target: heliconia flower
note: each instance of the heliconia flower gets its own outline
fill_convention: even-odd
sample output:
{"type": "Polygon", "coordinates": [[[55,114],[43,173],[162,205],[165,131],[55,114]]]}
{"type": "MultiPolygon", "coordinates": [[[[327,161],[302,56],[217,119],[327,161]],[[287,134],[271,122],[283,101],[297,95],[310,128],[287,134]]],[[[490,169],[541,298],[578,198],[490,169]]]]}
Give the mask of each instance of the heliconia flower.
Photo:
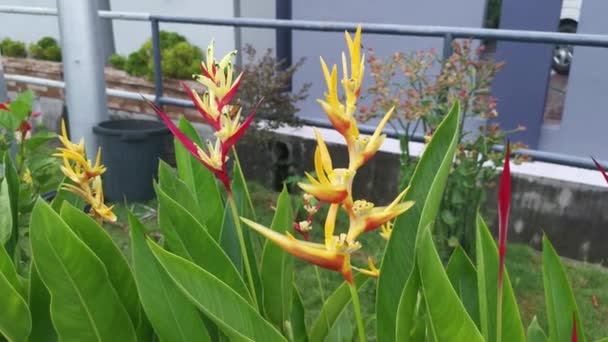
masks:
{"type": "Polygon", "coordinates": [[[2,103],[0,103],[0,111],[10,111],[10,101],[6,101],[2,103]]]}
{"type": "Polygon", "coordinates": [[[144,98],[144,99],[155,111],[167,126],[172,133],[188,151],[206,167],[215,174],[215,175],[224,185],[227,191],[231,192],[230,182],[226,171],[225,164],[226,159],[222,157],[223,155],[219,139],[217,140],[215,146],[208,141],[208,152],[206,152],[199,146],[186,136],[172,121],[166,113],[165,113],[152,102],[144,98]]]}
{"type": "Polygon", "coordinates": [[[307,193],[317,198],[318,200],[330,203],[341,203],[348,197],[348,189],[355,173],[347,169],[333,169],[331,158],[327,148],[319,132],[315,128],[315,132],[317,139],[317,147],[315,151],[314,161],[316,174],[317,174],[318,180],[306,172],[306,175],[311,184],[303,183],[298,183],[299,187],[307,193]]]}
{"type": "Polygon", "coordinates": [[[293,255],[298,258],[315,265],[341,273],[345,280],[352,284],[353,281],[352,268],[350,261],[350,250],[346,249],[338,249],[330,250],[323,244],[314,243],[298,240],[288,233],[285,235],[277,232],[262,225],[242,217],[241,220],[250,227],[268,239],[276,244],[285,251],[293,255]]]}
{"type": "Polygon", "coordinates": [[[359,200],[355,201],[352,207],[350,225],[347,236],[347,242],[354,242],[360,234],[373,230],[379,227],[410,209],[414,205],[414,201],[409,201],[401,202],[409,189],[407,188],[397,196],[388,206],[382,207],[374,207],[373,203],[363,200],[359,200]]]}
{"type": "Polygon", "coordinates": [[[221,120],[221,129],[214,133],[218,138],[222,140],[222,149],[225,156],[228,152],[245,133],[253,121],[256,113],[264,98],[260,98],[246,119],[241,124],[240,119],[240,109],[237,110],[236,118],[231,119],[230,115],[224,114],[221,120]]]}
{"type": "Polygon", "coordinates": [[[355,267],[353,267],[354,269],[363,274],[367,276],[375,278],[379,278],[380,272],[378,268],[375,265],[373,261],[372,257],[368,257],[368,265],[369,269],[363,269],[355,267]]]}
{"type": "Polygon", "coordinates": [[[385,115],[381,122],[379,124],[371,137],[363,136],[359,136],[352,145],[353,154],[349,159],[353,165],[348,166],[351,168],[357,169],[363,165],[375,155],[386,139],[386,134],[381,134],[386,124],[393,114],[394,108],[393,106],[385,115]]]}
{"type": "Polygon", "coordinates": [[[320,60],[324,76],[328,90],[325,94],[325,100],[317,100],[321,105],[330,121],[336,130],[345,137],[347,141],[351,140],[358,136],[358,129],[356,121],[353,115],[354,110],[349,113],[344,105],[339,100],[337,84],[337,70],[335,64],[332,68],[331,74],[325,62],[322,58],[320,60]]]}
{"type": "Polygon", "coordinates": [[[390,221],[388,221],[380,227],[380,233],[381,237],[387,241],[391,239],[390,238],[392,234],[393,227],[393,223],[390,221]]]}
{"type": "Polygon", "coordinates": [[[343,82],[347,95],[347,102],[349,102],[348,95],[352,90],[354,96],[353,103],[354,104],[359,96],[364,74],[365,61],[365,57],[361,55],[361,25],[358,25],[353,40],[347,31],[345,33],[350,57],[351,73],[350,78],[347,77],[345,56],[343,55],[344,78],[349,80],[347,85],[344,85],[344,80],[343,82]]]}
{"type": "Polygon", "coordinates": [[[75,144],[70,141],[67,135],[66,125],[64,120],[62,120],[61,123],[61,135],[58,137],[64,148],[74,152],[78,154],[84,155],[84,138],[81,138],[81,139],[78,144],[75,144]]]}
{"type": "Polygon", "coordinates": [[[52,154],[53,156],[62,158],[65,164],[60,168],[66,177],[67,177],[75,183],[79,185],[84,185],[94,178],[103,174],[107,170],[101,163],[101,148],[98,149],[95,165],[91,166],[91,162],[88,160],[81,154],[66,148],[58,148],[59,153],[52,154]],[[74,162],[73,166],[70,162],[74,162]]]}
{"type": "Polygon", "coordinates": [[[239,87],[242,77],[242,73],[233,81],[233,74],[234,68],[231,60],[236,55],[236,51],[232,51],[225,55],[219,63],[214,58],[214,42],[212,41],[208,47],[206,59],[205,63],[201,62],[201,67],[202,75],[195,75],[196,80],[207,87],[220,101],[220,110],[225,104],[229,103],[239,87]]]}
{"type": "Polygon", "coordinates": [[[22,181],[27,184],[32,184],[33,182],[32,173],[31,175],[31,170],[28,168],[26,168],[24,173],[21,178],[22,181]]]}
{"type": "Polygon", "coordinates": [[[72,184],[63,184],[62,188],[79,196],[85,200],[90,206],[90,215],[103,221],[114,222],[118,219],[113,212],[113,206],[109,207],[105,205],[101,179],[100,177],[95,177],[92,182],[92,188],[88,186],[84,187],[79,187],[72,184]]]}
{"type": "Polygon", "coordinates": [[[504,263],[506,251],[508,224],[511,196],[511,185],[510,162],[510,143],[507,142],[505,153],[505,157],[503,169],[500,181],[498,196],[499,235],[499,273],[498,275],[499,289],[502,289],[504,269],[504,263]]]}
{"type": "Polygon", "coordinates": [[[221,113],[217,108],[217,104],[215,96],[211,96],[209,92],[204,92],[202,100],[200,96],[183,82],[181,84],[188,96],[194,104],[197,109],[206,122],[212,126],[216,130],[220,129],[220,119],[221,113]]]}
{"type": "Polygon", "coordinates": [[[592,157],[592,159],[594,162],[597,168],[602,174],[607,183],[608,183],[608,173],[606,171],[598,161],[592,157]]]}

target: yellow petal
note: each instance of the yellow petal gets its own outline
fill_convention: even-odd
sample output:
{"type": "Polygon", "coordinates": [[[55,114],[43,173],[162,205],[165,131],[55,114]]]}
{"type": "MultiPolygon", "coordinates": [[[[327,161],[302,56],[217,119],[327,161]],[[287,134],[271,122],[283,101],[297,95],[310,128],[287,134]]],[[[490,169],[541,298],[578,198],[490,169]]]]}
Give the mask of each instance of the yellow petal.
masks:
{"type": "Polygon", "coordinates": [[[347,198],[348,194],[346,187],[342,186],[316,185],[304,183],[298,183],[298,185],[302,190],[318,199],[318,200],[329,203],[341,203],[347,198]]]}
{"type": "Polygon", "coordinates": [[[324,228],[325,238],[325,245],[328,246],[330,245],[333,239],[334,235],[335,225],[337,214],[339,208],[339,204],[331,204],[327,214],[324,228]]]}

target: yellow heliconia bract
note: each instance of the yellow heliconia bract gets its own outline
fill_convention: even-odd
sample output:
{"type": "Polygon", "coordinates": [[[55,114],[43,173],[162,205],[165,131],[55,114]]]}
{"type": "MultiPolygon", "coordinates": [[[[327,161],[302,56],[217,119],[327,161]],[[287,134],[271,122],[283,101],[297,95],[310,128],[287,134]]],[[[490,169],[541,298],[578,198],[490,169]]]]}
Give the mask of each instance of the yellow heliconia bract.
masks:
{"type": "Polygon", "coordinates": [[[86,158],[84,140],[82,140],[77,144],[72,143],[67,136],[67,132],[65,127],[65,123],[62,119],[62,124],[61,135],[59,139],[63,146],[58,148],[54,156],[62,158],[63,162],[61,169],[65,176],[75,184],[64,183],[62,188],[79,196],[87,202],[90,206],[89,214],[100,222],[102,221],[115,222],[117,218],[113,212],[111,207],[105,206],[101,175],[107,170],[101,163],[101,149],[98,149],[95,163],[93,166],[90,160],[86,158]]]}
{"type": "Polygon", "coordinates": [[[342,53],[342,75],[341,83],[344,93],[343,102],[338,91],[338,73],[335,65],[330,69],[321,57],[321,66],[327,88],[323,99],[317,100],[327,115],[334,128],[345,138],[349,160],[347,168],[334,168],[330,153],[319,131],[314,130],[317,142],[314,157],[314,163],[316,178],[306,172],[309,183],[297,183],[308,196],[312,196],[321,202],[330,203],[324,226],[324,243],[320,244],[296,239],[288,233],[285,235],[242,217],[243,222],[288,252],[299,258],[321,267],[340,272],[347,281],[352,283],[352,269],[373,277],[378,277],[380,272],[369,258],[368,263],[369,269],[352,268],[350,255],[361,248],[361,244],[356,240],[362,234],[382,226],[382,236],[389,239],[392,228],[392,220],[403,213],[415,204],[411,201],[403,201],[407,193],[407,189],[400,193],[388,206],[378,207],[366,200],[353,201],[352,190],[353,179],[358,169],[376,154],[387,136],[381,133],[393,113],[393,109],[389,110],[378,125],[372,136],[363,136],[359,132],[355,115],[364,75],[364,57],[361,53],[361,27],[359,25],[353,38],[346,32],[349,59],[342,53]],[[336,219],[340,207],[347,212],[349,219],[349,226],[346,233],[336,233],[336,219]]]}

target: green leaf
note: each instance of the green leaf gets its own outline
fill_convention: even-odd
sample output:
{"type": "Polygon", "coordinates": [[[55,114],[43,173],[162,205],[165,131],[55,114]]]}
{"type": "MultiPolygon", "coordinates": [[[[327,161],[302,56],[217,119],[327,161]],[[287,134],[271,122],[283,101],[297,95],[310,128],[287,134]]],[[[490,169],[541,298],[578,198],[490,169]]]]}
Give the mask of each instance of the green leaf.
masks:
{"type": "Polygon", "coordinates": [[[437,341],[484,341],[483,337],[472,320],[451,284],[442,264],[434,244],[429,225],[421,232],[416,253],[421,285],[429,318],[429,322],[437,341]]]}
{"type": "Polygon", "coordinates": [[[161,160],[160,159],[159,164],[158,185],[166,194],[183,207],[197,219],[197,221],[205,227],[205,221],[203,217],[202,212],[199,208],[194,194],[185,182],[178,178],[177,174],[168,164],[161,160]]]}
{"type": "MultiPolygon", "coordinates": [[[[32,109],[33,98],[33,94],[31,90],[27,89],[19,94],[13,102],[12,100],[10,107],[10,111],[11,115],[17,119],[19,123],[24,120],[28,118],[31,113],[32,109]]],[[[13,129],[16,130],[18,126],[13,129]]]]}
{"type": "MultiPolygon", "coordinates": [[[[194,157],[175,139],[175,151],[177,167],[180,178],[187,184],[195,195],[199,210],[204,220],[205,225],[214,239],[219,241],[222,226],[223,202],[214,174],[205,167],[194,157]]],[[[197,133],[193,126],[184,117],[180,117],[178,126],[182,132],[198,145],[203,146],[197,133]]]]}
{"type": "Polygon", "coordinates": [[[309,342],[305,318],[305,310],[302,299],[295,285],[294,284],[292,297],[293,299],[292,310],[290,318],[290,325],[292,334],[294,337],[294,342],[309,342]]]}
{"type": "Polygon", "coordinates": [[[15,267],[11,258],[6,251],[4,247],[0,246],[0,273],[2,273],[11,286],[22,296],[25,298],[26,293],[23,285],[19,278],[15,267]]]}
{"type": "Polygon", "coordinates": [[[96,255],[104,265],[108,273],[108,277],[110,282],[128,313],[131,319],[133,326],[137,326],[141,319],[141,308],[138,297],[137,290],[130,266],[119,248],[107,233],[93,218],[66,202],[62,206],[60,214],[61,218],[65,221],[72,230],[96,255]]]}
{"type": "Polygon", "coordinates": [[[420,310],[418,293],[419,295],[420,281],[419,272],[415,264],[412,274],[408,279],[400,297],[397,314],[396,331],[395,333],[396,341],[401,341],[405,342],[410,341],[418,341],[416,334],[416,328],[418,321],[417,310],[420,310]]]}
{"type": "Polygon", "coordinates": [[[377,325],[377,337],[380,342],[395,341],[396,323],[396,318],[399,301],[394,298],[401,294],[408,278],[411,274],[414,266],[415,243],[418,231],[424,228],[436,218],[458,140],[458,130],[460,123],[460,105],[456,103],[442,122],[438,127],[420,159],[410,183],[410,188],[404,200],[412,200],[416,202],[413,207],[396,219],[391,238],[387,244],[382,263],[382,267],[385,271],[380,271],[376,301],[377,325]]]}
{"type": "Polygon", "coordinates": [[[231,209],[228,204],[224,209],[223,219],[222,223],[221,236],[219,241],[222,248],[228,256],[240,273],[243,269],[242,256],[238,238],[237,226],[231,209]]]}
{"type": "Polygon", "coordinates": [[[462,247],[458,246],[451,255],[446,268],[447,275],[453,287],[456,291],[466,310],[478,327],[479,325],[479,303],[478,296],[477,273],[473,264],[462,247]]]}
{"type": "Polygon", "coordinates": [[[237,293],[224,283],[205,270],[190,262],[163,249],[152,241],[148,239],[148,244],[156,257],[181,291],[210,319],[219,326],[226,335],[233,339],[239,340],[262,341],[287,341],[269,322],[264,320],[256,310],[237,293]]]}
{"type": "Polygon", "coordinates": [[[547,342],[548,340],[545,333],[538,323],[536,316],[534,316],[534,317],[528,328],[527,335],[527,341],[530,342],[547,342]]]}
{"type": "Polygon", "coordinates": [[[0,334],[4,336],[10,341],[26,341],[31,331],[32,325],[31,316],[27,304],[21,295],[11,284],[4,275],[5,274],[0,273],[0,303],[2,303],[2,308],[0,311],[0,334]]]}
{"type": "Polygon", "coordinates": [[[51,207],[58,213],[60,212],[64,202],[67,202],[77,208],[83,208],[85,203],[83,199],[75,194],[66,190],[62,186],[63,184],[70,182],[67,177],[64,177],[60,184],[60,186],[55,196],[51,202],[51,207]]]}
{"type": "Polygon", "coordinates": [[[225,283],[242,296],[246,301],[252,301],[250,294],[238,271],[229,258],[207,231],[187,210],[171,198],[162,190],[157,187],[156,191],[159,204],[159,210],[158,214],[160,227],[169,249],[174,253],[196,264],[212,274],[225,283]]]}
{"type": "MultiPolygon", "coordinates": [[[[348,283],[344,282],[326,299],[321,310],[310,331],[309,338],[310,341],[323,341],[328,334],[331,327],[333,326],[340,315],[352,299],[348,283]]],[[[355,286],[359,289],[365,285],[369,280],[370,278],[358,273],[354,278],[355,286]]]]}
{"type": "Polygon", "coordinates": [[[29,139],[25,140],[24,144],[26,149],[30,150],[34,150],[39,147],[46,144],[51,141],[57,138],[57,134],[51,131],[42,130],[32,135],[29,139]]]}
{"type": "Polygon", "coordinates": [[[204,327],[203,321],[196,307],[184,296],[154,257],[146,242],[145,233],[145,228],[133,214],[129,213],[129,222],[131,229],[131,240],[132,246],[134,275],[141,302],[149,320],[161,341],[211,341],[204,327]]]}
{"type": "MultiPolygon", "coordinates": [[[[9,255],[14,255],[18,240],[18,212],[20,188],[20,179],[17,170],[9,153],[5,153],[4,158],[4,178],[8,187],[8,194],[10,201],[10,210],[12,214],[12,230],[9,241],[5,245],[9,255]]],[[[4,207],[3,211],[7,209],[4,207]]]]}
{"type": "Polygon", "coordinates": [[[576,319],[577,334],[579,342],[584,342],[585,340],[583,325],[580,320],[580,317],[576,302],[565,272],[560,260],[559,256],[546,236],[543,236],[543,249],[542,253],[543,273],[543,280],[549,330],[549,341],[570,341],[572,336],[573,326],[573,314],[576,319]]]}
{"type": "Polygon", "coordinates": [[[8,186],[6,177],[5,179],[4,177],[0,183],[0,243],[3,247],[11,238],[13,227],[13,219],[8,186]]]}
{"type": "MultiPolygon", "coordinates": [[[[498,251],[495,242],[482,217],[478,214],[477,219],[476,249],[479,301],[480,323],[482,333],[487,341],[492,341],[496,340],[496,324],[498,289],[498,270],[499,266],[498,251]]],[[[502,306],[502,341],[525,341],[525,334],[523,324],[521,320],[518,306],[506,268],[504,274],[502,306]]]]}
{"type": "Polygon", "coordinates": [[[28,291],[28,304],[31,312],[32,326],[32,330],[30,336],[30,341],[45,341],[49,342],[53,341],[57,341],[58,337],[52,322],[50,314],[50,295],[47,289],[43,283],[35,267],[35,263],[31,263],[29,272],[28,291]]]}
{"type": "Polygon", "coordinates": [[[44,200],[38,200],[32,214],[30,232],[31,250],[36,268],[52,299],[50,308],[52,320],[60,339],[66,341],[74,340],[103,341],[136,341],[134,328],[124,307],[109,280],[107,271],[100,259],[76,236],[59,216],[44,200]]]}
{"type": "MultiPolygon", "coordinates": [[[[263,289],[264,311],[269,320],[274,323],[277,327],[282,328],[284,323],[290,319],[292,300],[293,289],[292,291],[294,277],[293,272],[293,257],[284,251],[274,243],[267,241],[264,246],[262,257],[261,272],[263,289]]],[[[294,220],[290,197],[285,185],[278,198],[275,214],[270,228],[281,233],[286,232],[293,233],[293,224],[294,220]]]]}
{"type": "Polygon", "coordinates": [[[335,322],[332,326],[327,335],[323,341],[328,342],[334,342],[338,341],[343,342],[347,342],[354,341],[353,337],[356,336],[356,324],[350,315],[353,310],[343,310],[339,315],[335,322]]]}

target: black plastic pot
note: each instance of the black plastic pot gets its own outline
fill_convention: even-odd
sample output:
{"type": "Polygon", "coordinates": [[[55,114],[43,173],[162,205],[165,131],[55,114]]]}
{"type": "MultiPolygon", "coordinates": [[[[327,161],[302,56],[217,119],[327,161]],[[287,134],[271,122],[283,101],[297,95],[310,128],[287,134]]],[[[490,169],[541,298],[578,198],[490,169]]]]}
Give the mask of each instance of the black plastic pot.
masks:
{"type": "Polygon", "coordinates": [[[163,123],[149,120],[113,120],[102,122],[93,128],[102,149],[102,161],[107,170],[103,177],[104,192],[107,201],[144,201],[154,198],[153,180],[157,177],[159,159],[166,159],[171,145],[170,131],[163,123]]]}

